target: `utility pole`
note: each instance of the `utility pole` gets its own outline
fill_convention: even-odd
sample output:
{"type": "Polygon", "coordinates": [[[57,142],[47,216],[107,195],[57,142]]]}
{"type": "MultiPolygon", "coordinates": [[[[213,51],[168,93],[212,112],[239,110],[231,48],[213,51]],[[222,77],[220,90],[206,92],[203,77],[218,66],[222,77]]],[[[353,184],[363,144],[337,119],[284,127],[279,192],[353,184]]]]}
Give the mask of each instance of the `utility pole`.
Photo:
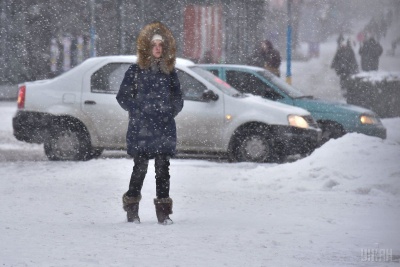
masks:
{"type": "Polygon", "coordinates": [[[90,3],[91,15],[90,34],[90,57],[95,57],[96,55],[96,38],[95,19],[95,0],[91,0],[90,3]]]}
{"type": "Polygon", "coordinates": [[[124,0],[118,0],[117,13],[118,11],[118,26],[119,46],[119,51],[118,51],[121,55],[126,53],[125,34],[125,17],[124,0]]]}
{"type": "Polygon", "coordinates": [[[287,13],[288,17],[287,32],[287,50],[286,48],[287,55],[287,64],[286,81],[288,84],[292,84],[291,64],[291,52],[292,54],[291,48],[292,38],[291,40],[292,30],[292,19],[291,8],[292,0],[287,0],[287,13]]]}
{"type": "Polygon", "coordinates": [[[2,2],[0,18],[1,23],[0,24],[1,25],[0,30],[1,49],[0,52],[0,70],[1,68],[0,77],[0,81],[5,78],[5,74],[6,64],[6,43],[8,38],[7,34],[8,36],[6,25],[8,25],[7,18],[7,11],[6,13],[7,6],[7,2],[8,1],[4,0],[2,2]]]}

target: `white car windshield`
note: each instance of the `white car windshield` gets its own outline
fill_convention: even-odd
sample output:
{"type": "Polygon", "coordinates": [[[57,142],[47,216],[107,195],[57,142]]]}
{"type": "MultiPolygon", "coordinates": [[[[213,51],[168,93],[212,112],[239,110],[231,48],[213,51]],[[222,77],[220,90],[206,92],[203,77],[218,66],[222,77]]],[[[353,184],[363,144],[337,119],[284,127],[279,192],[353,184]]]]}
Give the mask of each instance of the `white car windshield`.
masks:
{"type": "Polygon", "coordinates": [[[201,67],[194,66],[189,68],[205,79],[223,92],[231,96],[242,96],[242,93],[241,93],[224,81],[210,72],[201,68],[201,67]]]}

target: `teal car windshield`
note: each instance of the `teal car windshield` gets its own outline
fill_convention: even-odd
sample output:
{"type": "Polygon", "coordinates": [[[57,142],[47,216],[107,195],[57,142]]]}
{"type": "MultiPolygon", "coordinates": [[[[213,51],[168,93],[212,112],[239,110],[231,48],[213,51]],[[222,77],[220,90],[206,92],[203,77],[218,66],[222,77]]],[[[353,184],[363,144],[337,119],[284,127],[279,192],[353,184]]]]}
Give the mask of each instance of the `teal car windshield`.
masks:
{"type": "Polygon", "coordinates": [[[215,86],[223,92],[231,96],[238,96],[243,94],[241,93],[224,81],[218,77],[213,75],[212,73],[199,67],[190,67],[191,70],[198,74],[209,82],[215,86]]]}
{"type": "Polygon", "coordinates": [[[264,71],[257,71],[257,73],[268,80],[272,81],[276,86],[290,97],[293,98],[301,98],[305,96],[304,94],[287,83],[281,79],[264,71]]]}

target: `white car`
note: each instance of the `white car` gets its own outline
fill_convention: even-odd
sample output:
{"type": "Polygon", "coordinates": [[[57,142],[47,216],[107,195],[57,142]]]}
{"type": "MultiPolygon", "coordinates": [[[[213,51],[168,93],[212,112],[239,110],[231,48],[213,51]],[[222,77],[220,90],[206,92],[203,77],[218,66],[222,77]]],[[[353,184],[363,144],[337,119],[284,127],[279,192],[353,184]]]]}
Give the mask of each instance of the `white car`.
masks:
{"type": "MultiPolygon", "coordinates": [[[[308,111],[255,96],[242,94],[217,77],[197,66],[192,62],[178,57],[176,67],[184,96],[184,108],[176,118],[177,130],[177,152],[192,153],[224,153],[233,161],[248,161],[263,162],[279,159],[290,154],[305,154],[313,151],[320,141],[321,131],[308,111]]],[[[53,79],[33,82],[27,82],[19,85],[18,110],[13,120],[14,135],[18,140],[36,143],[44,143],[45,152],[50,160],[86,160],[99,156],[104,149],[113,150],[126,149],[126,134],[128,123],[128,113],[119,106],[115,98],[125,73],[129,66],[136,61],[136,56],[109,56],[91,58],[67,72],[53,79]]]]}

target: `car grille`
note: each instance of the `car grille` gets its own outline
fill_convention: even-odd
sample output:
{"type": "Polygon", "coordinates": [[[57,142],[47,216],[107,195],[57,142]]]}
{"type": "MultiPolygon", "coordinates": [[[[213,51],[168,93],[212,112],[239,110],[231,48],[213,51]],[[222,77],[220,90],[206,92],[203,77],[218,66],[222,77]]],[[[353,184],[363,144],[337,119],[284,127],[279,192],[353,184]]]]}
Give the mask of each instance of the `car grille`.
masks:
{"type": "Polygon", "coordinates": [[[310,127],[319,128],[318,124],[317,123],[312,116],[303,116],[303,117],[309,125],[310,127]]]}

